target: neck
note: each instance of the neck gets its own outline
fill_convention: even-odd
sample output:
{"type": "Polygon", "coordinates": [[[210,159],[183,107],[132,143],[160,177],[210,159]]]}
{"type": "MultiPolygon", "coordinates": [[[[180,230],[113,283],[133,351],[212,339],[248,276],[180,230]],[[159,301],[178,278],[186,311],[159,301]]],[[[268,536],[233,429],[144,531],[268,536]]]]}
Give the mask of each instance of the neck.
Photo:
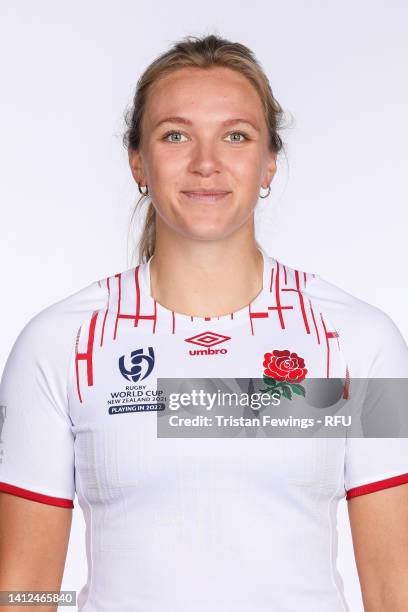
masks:
{"type": "Polygon", "coordinates": [[[155,251],[150,263],[150,293],[158,303],[175,312],[198,317],[211,317],[222,316],[241,309],[253,301],[263,288],[263,257],[253,237],[236,235],[223,240],[204,241],[179,239],[171,245],[157,238],[155,251]]]}

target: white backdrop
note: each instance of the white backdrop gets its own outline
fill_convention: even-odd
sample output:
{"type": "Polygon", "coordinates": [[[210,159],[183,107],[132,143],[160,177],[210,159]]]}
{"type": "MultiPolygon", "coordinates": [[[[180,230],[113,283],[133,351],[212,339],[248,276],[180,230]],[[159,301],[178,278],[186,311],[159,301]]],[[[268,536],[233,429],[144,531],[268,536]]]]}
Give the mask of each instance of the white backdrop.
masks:
{"type": "MultiPolygon", "coordinates": [[[[295,268],[317,273],[356,296],[385,310],[408,339],[406,267],[407,207],[408,78],[406,69],[408,5],[402,0],[318,1],[213,1],[192,3],[179,0],[142,2],[87,0],[66,2],[17,0],[0,3],[1,114],[0,251],[2,287],[0,327],[0,369],[23,325],[40,310],[96,280],[129,268],[127,233],[131,210],[138,196],[121,142],[124,109],[131,102],[137,78],[154,57],[184,35],[216,33],[252,47],[270,79],[274,94],[292,120],[292,127],[282,132],[288,155],[281,158],[270,198],[260,201],[257,216],[258,239],[270,255],[295,268]]],[[[346,596],[353,612],[363,612],[354,559],[345,500],[339,507],[339,568],[345,583],[346,596]]],[[[83,519],[77,500],[62,589],[79,590],[87,579],[83,519]]]]}

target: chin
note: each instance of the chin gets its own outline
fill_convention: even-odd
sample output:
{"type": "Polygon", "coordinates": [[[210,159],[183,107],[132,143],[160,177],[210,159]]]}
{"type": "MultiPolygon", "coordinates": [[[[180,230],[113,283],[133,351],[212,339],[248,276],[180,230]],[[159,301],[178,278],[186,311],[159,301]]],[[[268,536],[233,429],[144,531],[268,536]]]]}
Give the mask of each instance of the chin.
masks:
{"type": "MultiPolygon", "coordinates": [[[[245,221],[245,219],[237,219],[237,215],[232,210],[227,213],[219,211],[215,214],[211,214],[211,211],[189,211],[187,215],[184,207],[176,209],[173,214],[168,213],[166,223],[174,230],[186,238],[200,240],[218,240],[226,237],[240,227],[245,221]]],[[[242,210],[240,216],[242,218],[242,210]]]]}
{"type": "Polygon", "coordinates": [[[179,228],[180,233],[187,238],[195,240],[219,240],[224,238],[234,232],[235,227],[224,226],[221,224],[214,225],[196,224],[192,225],[187,223],[183,228],[179,228]]]}

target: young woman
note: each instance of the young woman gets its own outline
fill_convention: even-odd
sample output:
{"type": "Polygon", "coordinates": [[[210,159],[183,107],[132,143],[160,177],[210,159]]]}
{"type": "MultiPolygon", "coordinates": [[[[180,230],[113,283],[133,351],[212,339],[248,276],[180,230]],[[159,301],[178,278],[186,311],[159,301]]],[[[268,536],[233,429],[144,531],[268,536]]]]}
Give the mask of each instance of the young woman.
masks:
{"type": "Polygon", "coordinates": [[[75,492],[85,517],[89,579],[78,595],[81,612],[188,612],[209,611],[342,612],[349,609],[336,565],[336,510],[339,499],[347,499],[358,571],[366,612],[395,612],[408,609],[408,445],[405,439],[344,437],[271,437],[266,427],[255,437],[243,430],[228,436],[206,434],[158,436],[158,420],[163,418],[163,379],[261,379],[280,388],[290,409],[310,379],[344,379],[343,400],[353,397],[353,378],[408,377],[408,347],[390,316],[314,274],[292,268],[270,256],[255,240],[254,211],[259,197],[268,196],[282,142],[278,133],[282,111],[257,60],[246,46],[213,36],[184,39],[154,61],[139,80],[125,138],[132,174],[148,206],[140,247],[140,264],[95,282],[37,314],[22,330],[7,361],[0,389],[0,404],[4,407],[0,449],[0,589],[59,589],[62,580],[75,492]]]}

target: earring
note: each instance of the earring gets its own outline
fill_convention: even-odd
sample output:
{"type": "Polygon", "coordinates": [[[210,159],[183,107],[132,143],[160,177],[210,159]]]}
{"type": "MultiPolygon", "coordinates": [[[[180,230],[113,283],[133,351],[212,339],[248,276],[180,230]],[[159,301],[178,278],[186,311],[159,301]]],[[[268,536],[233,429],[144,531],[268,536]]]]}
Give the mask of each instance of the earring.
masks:
{"type": "Polygon", "coordinates": [[[142,195],[147,196],[149,193],[147,184],[146,186],[146,191],[144,192],[142,191],[140,183],[138,183],[138,187],[139,191],[142,195]]]}
{"type": "Polygon", "coordinates": [[[266,194],[264,195],[259,194],[259,197],[263,199],[268,197],[269,196],[271,191],[271,187],[269,183],[268,188],[268,190],[266,194]]]}

